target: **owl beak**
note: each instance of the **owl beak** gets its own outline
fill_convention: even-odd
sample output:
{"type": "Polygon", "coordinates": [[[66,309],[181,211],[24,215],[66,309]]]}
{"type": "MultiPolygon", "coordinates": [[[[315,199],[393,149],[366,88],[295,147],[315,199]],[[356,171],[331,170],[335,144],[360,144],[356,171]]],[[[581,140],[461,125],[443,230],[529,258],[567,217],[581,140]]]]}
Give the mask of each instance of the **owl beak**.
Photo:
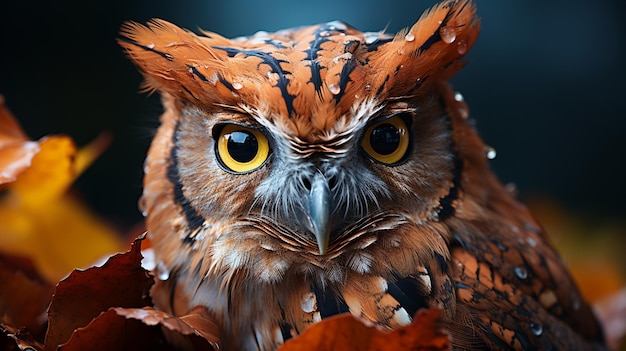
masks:
{"type": "Polygon", "coordinates": [[[331,194],[327,179],[321,173],[317,173],[312,180],[307,209],[308,224],[315,235],[319,248],[320,254],[325,254],[328,245],[330,234],[330,227],[331,223],[330,218],[330,214],[331,210],[330,201],[331,194]]]}

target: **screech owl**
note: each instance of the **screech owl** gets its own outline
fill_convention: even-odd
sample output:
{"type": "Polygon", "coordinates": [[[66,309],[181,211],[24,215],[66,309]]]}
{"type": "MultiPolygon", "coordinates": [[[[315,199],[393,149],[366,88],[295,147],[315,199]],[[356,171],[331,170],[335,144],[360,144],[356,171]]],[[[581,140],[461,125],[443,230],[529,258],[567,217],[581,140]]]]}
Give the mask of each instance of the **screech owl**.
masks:
{"type": "Polygon", "coordinates": [[[377,32],[361,32],[340,21],[232,39],[204,31],[200,36],[157,18],[146,25],[127,23],[122,29],[121,45],[146,78],[145,89],[161,93],[165,111],[146,160],[142,205],[162,277],[155,288],[168,298],[155,301],[159,308],[180,315],[199,305],[206,306],[221,325],[225,350],[271,350],[322,318],[345,311],[387,329],[409,324],[418,308],[443,309],[443,327],[450,332],[455,349],[604,349],[602,331],[591,310],[583,300],[559,256],[536,221],[489,169],[487,148],[474,129],[461,96],[446,83],[464,64],[461,59],[477,39],[479,25],[474,4],[469,1],[447,1],[426,12],[413,26],[394,35],[377,32]]]}

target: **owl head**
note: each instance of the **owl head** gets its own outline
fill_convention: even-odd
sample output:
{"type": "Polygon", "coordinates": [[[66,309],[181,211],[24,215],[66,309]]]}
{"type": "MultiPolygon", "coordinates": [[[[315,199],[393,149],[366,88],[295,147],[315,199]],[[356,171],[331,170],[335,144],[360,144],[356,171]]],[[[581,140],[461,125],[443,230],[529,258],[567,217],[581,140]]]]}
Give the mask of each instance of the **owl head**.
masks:
{"type": "Polygon", "coordinates": [[[437,223],[453,212],[461,181],[460,167],[486,168],[483,145],[466,122],[467,111],[463,101],[444,83],[464,65],[461,59],[476,40],[479,28],[473,4],[467,1],[447,1],[424,14],[413,26],[394,35],[377,32],[360,32],[341,21],[232,39],[208,32],[198,35],[162,20],[153,20],[146,26],[129,22],[123,27],[121,44],[145,77],[145,90],[161,92],[165,109],[161,126],[148,155],[142,205],[147,214],[147,226],[158,254],[168,266],[199,270],[206,274],[247,268],[251,275],[270,282],[281,278],[291,270],[311,271],[323,266],[325,276],[341,278],[346,268],[361,272],[391,268],[386,253],[396,251],[406,257],[407,267],[422,258],[445,253],[446,237],[438,232],[437,223]],[[458,142],[476,145],[459,147],[458,142]]]}

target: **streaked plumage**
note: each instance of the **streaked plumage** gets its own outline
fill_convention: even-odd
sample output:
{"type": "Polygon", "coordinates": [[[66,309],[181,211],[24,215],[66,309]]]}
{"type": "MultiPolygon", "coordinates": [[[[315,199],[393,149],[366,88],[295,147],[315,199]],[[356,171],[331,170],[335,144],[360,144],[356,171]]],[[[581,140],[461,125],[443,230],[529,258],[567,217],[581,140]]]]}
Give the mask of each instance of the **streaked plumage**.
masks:
{"type": "Polygon", "coordinates": [[[424,14],[414,26],[393,36],[382,33],[364,33],[340,22],[231,39],[212,33],[194,34],[162,20],[153,20],[146,26],[130,22],[123,27],[121,44],[146,77],[146,90],[161,92],[165,111],[147,158],[142,205],[147,215],[147,226],[164,279],[156,286],[157,306],[181,315],[198,304],[207,306],[224,329],[224,349],[271,350],[325,316],[348,311],[368,321],[391,328],[409,323],[419,307],[441,308],[456,349],[603,349],[602,333],[590,309],[580,296],[566,269],[537,222],[489,170],[485,146],[469,122],[466,104],[445,82],[463,66],[461,59],[476,40],[480,26],[472,2],[448,0],[424,14]]]}

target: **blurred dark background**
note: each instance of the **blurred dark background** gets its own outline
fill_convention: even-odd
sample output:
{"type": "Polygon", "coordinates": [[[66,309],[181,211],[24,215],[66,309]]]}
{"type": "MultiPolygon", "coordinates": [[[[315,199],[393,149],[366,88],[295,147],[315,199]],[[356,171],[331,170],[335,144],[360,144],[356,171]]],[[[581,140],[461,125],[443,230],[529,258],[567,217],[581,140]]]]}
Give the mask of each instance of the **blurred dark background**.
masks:
{"type": "MultiPolygon", "coordinates": [[[[387,26],[390,33],[411,25],[436,1],[333,1],[323,0],[300,2],[282,0],[217,2],[194,0],[135,2],[114,0],[68,1],[37,1],[3,1],[0,7],[0,93],[33,139],[54,133],[69,134],[82,146],[104,131],[111,131],[114,137],[112,145],[77,182],[78,191],[96,211],[124,229],[142,220],[136,204],[141,192],[142,163],[161,111],[158,96],[149,97],[138,93],[141,77],[116,43],[119,27],[126,19],[143,22],[155,16],[196,31],[199,27],[229,37],[339,19],[363,30],[379,30],[387,26]]],[[[469,63],[452,81],[456,88],[464,94],[482,137],[499,152],[492,165],[503,181],[516,183],[522,199],[538,194],[551,197],[575,210],[616,217],[626,213],[624,128],[626,124],[624,55],[626,45],[624,16],[626,3],[621,0],[486,1],[476,0],[482,22],[481,37],[468,55],[469,63]]]]}

